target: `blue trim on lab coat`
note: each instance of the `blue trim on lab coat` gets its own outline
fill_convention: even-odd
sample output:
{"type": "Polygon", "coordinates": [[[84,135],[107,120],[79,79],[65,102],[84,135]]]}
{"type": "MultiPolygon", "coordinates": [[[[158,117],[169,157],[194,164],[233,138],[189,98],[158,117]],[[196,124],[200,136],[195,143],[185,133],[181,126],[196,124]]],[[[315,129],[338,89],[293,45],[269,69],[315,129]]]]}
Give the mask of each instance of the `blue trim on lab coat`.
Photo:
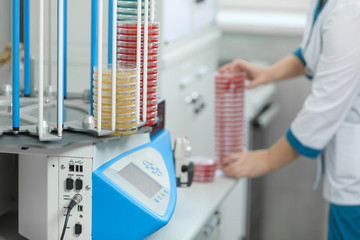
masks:
{"type": "MultiPolygon", "coordinates": [[[[318,1],[317,5],[315,9],[313,21],[312,26],[311,32],[310,36],[312,33],[313,27],[319,15],[325,6],[327,2],[327,0],[325,0],[322,6],[320,7],[321,0],[318,0],[318,1]]],[[[306,67],[306,62],[303,56],[301,47],[299,47],[292,53],[296,56],[297,56],[304,66],[306,67]]],[[[312,80],[314,78],[311,76],[307,76],[309,80],[312,80]]],[[[306,46],[308,44],[307,42],[306,46]]]]}
{"type": "Polygon", "coordinates": [[[286,134],[287,139],[290,144],[296,151],[298,153],[309,158],[315,158],[323,151],[321,150],[315,149],[304,145],[295,137],[290,128],[289,128],[286,134]]]}
{"type": "Polygon", "coordinates": [[[330,207],[328,223],[328,240],[334,240],[345,239],[343,240],[352,239],[360,239],[360,205],[350,206],[331,204],[330,203],[330,207]]]}
{"type": "Polygon", "coordinates": [[[303,56],[301,47],[300,47],[294,51],[293,54],[297,57],[298,57],[300,61],[301,61],[304,66],[306,66],[306,62],[303,56]]]}

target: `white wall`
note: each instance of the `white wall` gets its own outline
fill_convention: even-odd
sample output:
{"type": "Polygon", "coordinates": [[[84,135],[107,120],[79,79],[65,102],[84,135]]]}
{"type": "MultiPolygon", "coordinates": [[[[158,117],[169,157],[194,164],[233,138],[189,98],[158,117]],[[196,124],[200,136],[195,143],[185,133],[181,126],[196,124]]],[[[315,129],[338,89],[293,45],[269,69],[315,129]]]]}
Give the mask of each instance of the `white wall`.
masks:
{"type": "Polygon", "coordinates": [[[9,0],[0,0],[0,53],[3,51],[6,44],[7,43],[11,41],[11,1],[9,0]]]}
{"type": "Polygon", "coordinates": [[[246,8],[247,9],[262,9],[271,10],[292,11],[298,12],[301,11],[306,11],[311,0],[256,0],[219,0],[220,7],[235,8],[242,9],[246,8]]]}

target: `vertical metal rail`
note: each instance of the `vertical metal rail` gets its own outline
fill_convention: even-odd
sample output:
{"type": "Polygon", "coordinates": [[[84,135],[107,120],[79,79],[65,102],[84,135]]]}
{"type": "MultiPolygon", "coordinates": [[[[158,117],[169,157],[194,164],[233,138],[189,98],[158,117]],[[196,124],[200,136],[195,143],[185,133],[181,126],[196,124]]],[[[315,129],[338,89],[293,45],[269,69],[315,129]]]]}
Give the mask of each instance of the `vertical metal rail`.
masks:
{"type": "Polygon", "coordinates": [[[62,136],[63,126],[63,114],[64,98],[63,96],[64,92],[63,88],[64,76],[64,0],[58,0],[58,36],[57,43],[58,41],[57,62],[58,60],[57,79],[57,122],[58,136],[60,137],[62,136]]]}
{"type": "Polygon", "coordinates": [[[98,91],[97,112],[97,129],[98,133],[100,133],[102,129],[101,130],[102,124],[102,49],[102,39],[103,31],[102,27],[103,23],[103,0],[99,0],[98,13],[98,91]]]}
{"type": "Polygon", "coordinates": [[[20,125],[19,107],[20,101],[20,93],[19,95],[20,88],[19,75],[20,55],[19,51],[20,37],[20,0],[13,0],[12,3],[12,92],[12,100],[13,104],[12,109],[12,118],[13,132],[18,133],[20,125]]]}
{"type": "Polygon", "coordinates": [[[30,95],[30,0],[24,0],[24,22],[23,20],[24,28],[24,93],[25,97],[31,96],[30,95]]]}
{"type": "Polygon", "coordinates": [[[137,124],[141,123],[140,122],[140,87],[141,67],[141,31],[142,23],[141,25],[142,4],[142,0],[138,0],[137,3],[137,59],[136,63],[137,77],[137,105],[136,109],[137,117],[137,124]]]}
{"type": "Polygon", "coordinates": [[[63,91],[63,95],[65,100],[67,97],[67,4],[68,0],[63,0],[64,2],[64,38],[63,43],[64,41],[63,57],[64,55],[63,64],[63,79],[64,77],[63,84],[64,82],[63,91]]]}
{"type": "Polygon", "coordinates": [[[92,0],[91,3],[91,66],[90,87],[90,105],[91,107],[90,112],[93,117],[93,103],[94,89],[93,85],[94,79],[94,68],[98,63],[98,8],[99,4],[98,0],[92,0]]]}
{"type": "Polygon", "coordinates": [[[142,118],[145,123],[147,119],[147,79],[148,73],[147,75],[148,69],[148,43],[149,37],[148,33],[149,15],[149,0],[145,0],[145,4],[144,9],[145,7],[144,22],[144,39],[143,68],[143,111],[142,118]]]}
{"type": "MultiPolygon", "coordinates": [[[[114,10],[113,12],[114,6],[114,1],[116,4],[117,0],[109,0],[108,3],[108,63],[109,65],[112,64],[112,59],[113,61],[112,54],[113,54],[112,50],[113,38],[112,39],[113,33],[113,18],[114,10]]],[[[118,5],[115,5],[115,9],[116,7],[118,5]]],[[[115,10],[115,14],[116,16],[116,12],[115,10]]]]}
{"type": "MultiPolygon", "coordinates": [[[[116,49],[117,23],[116,25],[117,17],[117,0],[111,0],[113,5],[112,6],[112,20],[111,18],[112,25],[111,23],[112,29],[112,36],[109,35],[109,39],[112,38],[111,45],[109,44],[108,50],[109,49],[113,50],[112,51],[112,109],[111,124],[112,131],[115,131],[116,123],[116,88],[117,72],[116,49]]],[[[109,3],[110,5],[110,0],[109,3]]]]}
{"type": "Polygon", "coordinates": [[[43,130],[43,111],[44,107],[43,103],[44,93],[44,0],[40,0],[40,14],[39,35],[39,42],[40,40],[39,47],[39,100],[39,113],[38,111],[39,117],[38,115],[39,122],[38,131],[40,140],[42,138],[44,134],[43,130]]]}

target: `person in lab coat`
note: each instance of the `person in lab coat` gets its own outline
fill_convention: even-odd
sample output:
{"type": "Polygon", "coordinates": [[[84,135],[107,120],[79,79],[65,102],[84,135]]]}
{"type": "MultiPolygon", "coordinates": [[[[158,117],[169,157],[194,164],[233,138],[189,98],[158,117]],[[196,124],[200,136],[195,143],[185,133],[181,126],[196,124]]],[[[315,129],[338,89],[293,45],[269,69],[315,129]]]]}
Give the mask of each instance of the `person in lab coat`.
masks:
{"type": "Polygon", "coordinates": [[[360,239],[360,0],[314,0],[311,6],[301,46],[289,56],[268,68],[263,68],[242,60],[237,59],[220,68],[220,72],[246,72],[249,80],[248,89],[267,83],[288,79],[302,75],[306,75],[312,82],[312,89],[300,111],[284,136],[269,149],[256,151],[234,153],[222,160],[222,169],[228,176],[236,178],[260,176],[280,168],[291,162],[301,155],[311,158],[318,158],[322,167],[320,172],[325,173],[323,195],[330,203],[328,239],[332,240],[351,239],[360,239]]]}

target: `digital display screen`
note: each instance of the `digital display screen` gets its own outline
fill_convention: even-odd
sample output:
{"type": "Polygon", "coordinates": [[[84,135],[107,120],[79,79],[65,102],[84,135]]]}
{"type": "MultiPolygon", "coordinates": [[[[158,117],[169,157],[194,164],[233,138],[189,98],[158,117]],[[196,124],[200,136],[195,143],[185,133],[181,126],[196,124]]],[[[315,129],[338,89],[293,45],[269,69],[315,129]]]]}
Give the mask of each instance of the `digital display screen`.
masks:
{"type": "Polygon", "coordinates": [[[163,188],[162,186],[150,177],[143,171],[133,163],[131,163],[117,173],[125,179],[135,187],[149,198],[151,198],[158,192],[163,188]]]}

